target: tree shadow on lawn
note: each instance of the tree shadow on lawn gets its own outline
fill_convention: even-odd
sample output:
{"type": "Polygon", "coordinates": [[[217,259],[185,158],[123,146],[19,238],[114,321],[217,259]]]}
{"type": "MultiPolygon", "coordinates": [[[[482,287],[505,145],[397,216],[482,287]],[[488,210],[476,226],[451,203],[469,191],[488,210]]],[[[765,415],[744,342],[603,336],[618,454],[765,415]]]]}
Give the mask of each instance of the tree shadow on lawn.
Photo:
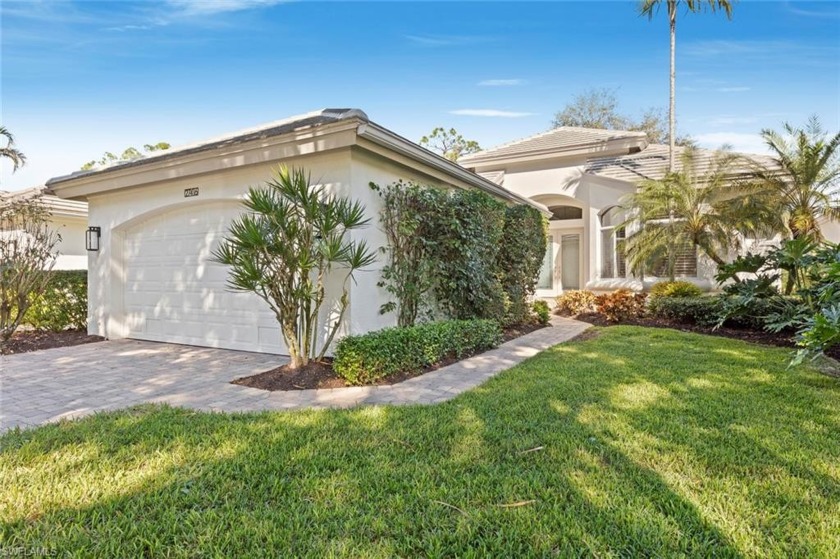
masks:
{"type": "MultiPolygon", "coordinates": [[[[5,436],[1,467],[8,481],[2,532],[3,546],[41,546],[86,556],[312,555],[391,556],[665,555],[726,556],[755,555],[768,543],[789,554],[818,554],[818,546],[795,536],[799,526],[784,524],[776,534],[754,533],[762,528],[746,516],[774,502],[769,497],[796,500],[799,495],[752,490],[751,466],[782,468],[785,476],[807,481],[826,474],[806,471],[806,460],[796,461],[797,470],[777,452],[762,463],[741,455],[756,443],[753,434],[727,438],[731,418],[702,404],[712,394],[725,406],[751,396],[750,372],[743,381],[696,367],[671,373],[666,364],[647,363],[612,335],[604,339],[558,346],[453,401],[435,407],[377,407],[343,411],[225,415],[149,406],[5,436]],[[719,472],[736,476],[734,484],[717,487],[719,472]],[[729,440],[735,454],[716,452],[729,440]]],[[[700,343],[689,337],[655,340],[662,355],[673,353],[673,345],[700,343]]],[[[811,419],[819,425],[837,420],[824,410],[811,419]]],[[[754,363],[746,357],[725,356],[727,366],[754,363]]],[[[757,422],[735,415],[748,428],[765,428],[766,417],[757,422]]],[[[797,386],[796,373],[790,373],[790,386],[797,386]]],[[[638,335],[636,347],[650,340],[638,335]]]]}

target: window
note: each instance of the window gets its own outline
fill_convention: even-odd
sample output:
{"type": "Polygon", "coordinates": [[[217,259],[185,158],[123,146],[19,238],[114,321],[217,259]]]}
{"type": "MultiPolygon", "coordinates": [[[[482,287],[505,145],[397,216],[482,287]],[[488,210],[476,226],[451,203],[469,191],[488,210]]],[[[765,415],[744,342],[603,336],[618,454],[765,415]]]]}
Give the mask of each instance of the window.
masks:
{"type": "Polygon", "coordinates": [[[625,231],[623,227],[618,227],[626,220],[624,212],[620,207],[615,206],[601,213],[601,278],[624,278],[626,274],[626,266],[624,253],[621,249],[622,242],[625,238],[625,231]]]}
{"type": "Polygon", "coordinates": [[[550,219],[552,221],[578,219],[582,219],[583,215],[583,209],[578,207],[565,205],[559,205],[555,206],[551,206],[548,208],[552,215],[550,219]]]}
{"type": "Polygon", "coordinates": [[[537,289],[553,289],[554,267],[554,260],[553,256],[554,250],[552,237],[549,234],[546,250],[537,285],[537,289]]]}

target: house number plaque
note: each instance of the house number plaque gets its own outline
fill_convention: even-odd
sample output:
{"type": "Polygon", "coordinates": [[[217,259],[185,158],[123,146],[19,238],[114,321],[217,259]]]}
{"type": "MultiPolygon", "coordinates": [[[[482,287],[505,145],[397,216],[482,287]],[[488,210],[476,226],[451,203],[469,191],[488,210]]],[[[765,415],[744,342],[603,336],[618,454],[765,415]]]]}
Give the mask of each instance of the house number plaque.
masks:
{"type": "Polygon", "coordinates": [[[184,197],[187,198],[191,197],[195,197],[199,195],[199,189],[198,187],[194,187],[192,188],[188,188],[184,190],[184,197]]]}

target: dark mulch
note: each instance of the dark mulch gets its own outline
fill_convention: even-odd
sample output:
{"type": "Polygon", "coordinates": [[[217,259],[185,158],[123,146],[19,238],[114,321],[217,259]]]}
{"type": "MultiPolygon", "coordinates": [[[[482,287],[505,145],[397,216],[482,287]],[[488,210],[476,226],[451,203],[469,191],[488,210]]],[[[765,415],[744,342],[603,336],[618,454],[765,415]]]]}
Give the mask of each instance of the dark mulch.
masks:
{"type": "MultiPolygon", "coordinates": [[[[230,383],[271,391],[279,391],[313,389],[338,388],[352,386],[332,371],[331,359],[326,359],[322,362],[312,362],[305,367],[297,369],[291,369],[286,365],[254,375],[235,379],[230,383]]],[[[457,362],[458,358],[449,358],[432,366],[426,367],[421,370],[404,372],[377,381],[372,385],[391,385],[396,384],[457,362]]],[[[528,324],[511,327],[504,330],[502,341],[506,342],[545,327],[539,324],[528,324]]]]}
{"type": "Polygon", "coordinates": [[[3,355],[17,354],[46,349],[79,345],[103,341],[103,336],[89,335],[83,331],[68,330],[60,332],[38,331],[17,331],[12,337],[0,350],[3,355]]]}
{"type": "MultiPolygon", "coordinates": [[[[775,333],[762,330],[755,330],[747,328],[723,327],[717,329],[661,318],[646,317],[628,320],[621,324],[663,328],[668,328],[677,330],[731,338],[766,345],[795,348],[794,332],[786,331],[775,333]]],[[[598,326],[612,326],[616,323],[608,322],[602,313],[584,313],[573,317],[578,320],[598,326]]],[[[825,353],[830,357],[840,360],[840,346],[835,346],[825,353]]]]}

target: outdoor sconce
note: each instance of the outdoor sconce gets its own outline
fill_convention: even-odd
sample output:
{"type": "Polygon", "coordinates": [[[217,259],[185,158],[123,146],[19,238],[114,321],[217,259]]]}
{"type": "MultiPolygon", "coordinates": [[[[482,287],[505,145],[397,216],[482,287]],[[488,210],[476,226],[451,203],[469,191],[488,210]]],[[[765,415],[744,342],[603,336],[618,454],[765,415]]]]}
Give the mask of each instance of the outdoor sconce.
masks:
{"type": "Polygon", "coordinates": [[[87,228],[86,235],[86,251],[98,251],[100,246],[99,242],[101,235],[101,228],[92,226],[87,228]]]}

